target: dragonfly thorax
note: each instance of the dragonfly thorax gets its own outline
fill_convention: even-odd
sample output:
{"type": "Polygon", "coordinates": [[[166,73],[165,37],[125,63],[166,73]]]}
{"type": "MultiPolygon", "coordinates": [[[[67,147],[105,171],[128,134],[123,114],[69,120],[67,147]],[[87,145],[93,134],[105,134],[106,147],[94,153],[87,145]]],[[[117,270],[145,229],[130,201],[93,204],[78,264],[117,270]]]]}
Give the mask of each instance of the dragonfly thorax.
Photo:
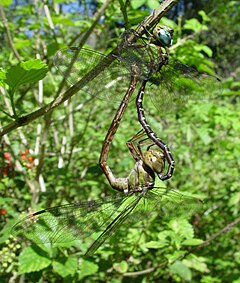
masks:
{"type": "Polygon", "coordinates": [[[128,191],[133,191],[137,192],[138,191],[142,191],[145,189],[151,189],[154,187],[155,181],[155,175],[151,168],[149,168],[142,160],[138,160],[140,161],[137,161],[133,169],[130,173],[127,179],[128,179],[128,191]]]}

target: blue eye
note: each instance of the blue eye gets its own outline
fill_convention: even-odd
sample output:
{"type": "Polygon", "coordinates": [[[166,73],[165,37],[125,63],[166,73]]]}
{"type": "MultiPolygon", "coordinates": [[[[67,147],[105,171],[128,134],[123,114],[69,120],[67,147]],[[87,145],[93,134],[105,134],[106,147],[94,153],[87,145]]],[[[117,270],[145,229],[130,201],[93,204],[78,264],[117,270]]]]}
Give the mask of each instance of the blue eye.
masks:
{"type": "Polygon", "coordinates": [[[172,39],[172,31],[167,29],[168,28],[163,27],[165,28],[161,28],[158,30],[158,34],[159,40],[163,45],[164,46],[168,46],[172,45],[173,40],[172,39]]]}

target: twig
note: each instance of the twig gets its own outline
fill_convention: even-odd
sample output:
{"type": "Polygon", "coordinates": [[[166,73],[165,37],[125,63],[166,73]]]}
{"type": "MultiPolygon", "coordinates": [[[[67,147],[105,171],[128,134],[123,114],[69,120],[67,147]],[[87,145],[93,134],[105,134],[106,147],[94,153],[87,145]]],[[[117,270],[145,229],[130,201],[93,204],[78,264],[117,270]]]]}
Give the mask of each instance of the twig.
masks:
{"type": "Polygon", "coordinates": [[[10,47],[18,61],[21,62],[21,59],[19,54],[17,50],[15,49],[11,35],[8,25],[7,20],[5,15],[4,10],[2,5],[0,5],[0,13],[3,23],[4,28],[6,32],[8,42],[10,47]]]}

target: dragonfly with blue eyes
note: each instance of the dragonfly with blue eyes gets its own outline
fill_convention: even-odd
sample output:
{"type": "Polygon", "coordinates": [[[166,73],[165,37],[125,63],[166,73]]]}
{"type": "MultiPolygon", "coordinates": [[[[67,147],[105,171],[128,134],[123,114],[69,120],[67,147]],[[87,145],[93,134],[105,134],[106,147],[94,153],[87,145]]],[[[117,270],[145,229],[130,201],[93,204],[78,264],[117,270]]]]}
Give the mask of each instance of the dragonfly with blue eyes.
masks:
{"type": "Polygon", "coordinates": [[[70,81],[81,78],[85,74],[93,72],[94,66],[102,66],[101,76],[96,75],[88,87],[90,95],[106,99],[102,94],[107,92],[110,99],[117,96],[115,90],[119,89],[119,83],[123,82],[126,74],[130,73],[131,79],[125,95],[120,104],[103,143],[100,159],[100,165],[110,184],[115,190],[124,193],[113,199],[106,198],[102,200],[88,201],[45,209],[32,214],[21,220],[13,227],[13,233],[39,244],[49,243],[54,244],[87,238],[95,232],[100,232],[100,236],[92,243],[86,252],[86,255],[91,255],[125,222],[133,215],[148,215],[152,213],[189,216],[199,210],[202,204],[199,199],[171,190],[155,187],[155,176],[162,180],[168,179],[172,176],[174,168],[174,160],[166,144],[158,138],[147,122],[145,117],[142,103],[147,84],[150,84],[150,89],[154,89],[152,96],[156,106],[161,109],[163,103],[167,111],[176,103],[184,103],[190,99],[194,100],[207,98],[205,86],[215,84],[218,79],[205,75],[201,75],[191,68],[185,66],[178,62],[169,62],[167,47],[171,45],[173,32],[165,27],[156,27],[152,32],[146,31],[146,37],[139,36],[132,30],[125,32],[119,48],[119,56],[115,55],[116,64],[105,63],[106,56],[87,49],[72,48],[58,52],[55,61],[60,71],[64,74],[68,74],[70,81]],[[143,129],[127,143],[129,149],[135,161],[135,166],[126,178],[116,178],[107,162],[110,146],[123,116],[138,83],[140,83],[136,98],[138,117],[143,129]],[[92,85],[98,86],[96,94],[92,85]],[[166,161],[169,166],[165,173],[165,165],[166,161]],[[71,64],[71,68],[67,68],[67,62],[71,64]],[[146,149],[142,150],[142,146],[147,144],[146,149]],[[104,81],[111,78],[111,83],[104,81]]]}

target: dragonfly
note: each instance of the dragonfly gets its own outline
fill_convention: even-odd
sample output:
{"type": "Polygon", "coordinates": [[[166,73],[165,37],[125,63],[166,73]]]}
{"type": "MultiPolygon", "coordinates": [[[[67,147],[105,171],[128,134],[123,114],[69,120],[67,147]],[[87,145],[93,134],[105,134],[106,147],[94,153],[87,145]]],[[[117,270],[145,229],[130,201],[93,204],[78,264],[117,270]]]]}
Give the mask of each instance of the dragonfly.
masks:
{"type": "Polygon", "coordinates": [[[93,256],[100,246],[117,232],[116,231],[126,224],[140,222],[136,219],[145,219],[150,217],[163,216],[167,219],[174,217],[190,217],[202,208],[202,201],[197,198],[179,193],[179,192],[161,187],[155,187],[155,174],[164,170],[165,157],[162,151],[147,138],[144,138],[145,132],[141,131],[126,143],[135,161],[135,165],[126,178],[117,178],[111,173],[116,186],[125,190],[125,194],[120,194],[113,198],[109,197],[101,200],[83,201],[77,203],[64,205],[41,210],[31,214],[21,220],[14,225],[12,229],[12,234],[23,239],[39,245],[45,245],[58,246],[69,242],[84,241],[93,235],[97,235],[100,233],[87,249],[84,256],[93,256]],[[142,151],[143,144],[148,149],[142,151]]]}
{"type": "Polygon", "coordinates": [[[125,223],[135,221],[141,217],[145,218],[155,213],[176,216],[182,215],[187,216],[191,215],[200,209],[202,202],[197,198],[184,195],[176,191],[164,189],[160,187],[155,187],[155,174],[160,178],[165,166],[165,155],[160,147],[147,137],[145,137],[146,133],[142,130],[126,143],[136,164],[126,178],[116,178],[107,162],[111,143],[116,133],[126,108],[137,83],[137,70],[133,64],[132,69],[132,77],[130,85],[115,115],[104,141],[100,159],[100,163],[112,187],[117,190],[123,193],[115,198],[106,198],[102,200],[85,201],[77,203],[49,208],[31,214],[21,220],[14,225],[12,229],[13,234],[24,239],[39,244],[50,244],[52,245],[69,242],[79,239],[85,240],[99,231],[100,235],[93,242],[86,251],[85,256],[92,256],[101,245],[107,240],[125,223]],[[147,148],[142,151],[143,146],[147,148]]]}
{"type": "MultiPolygon", "coordinates": [[[[100,53],[89,49],[74,47],[58,51],[55,57],[54,63],[62,75],[79,90],[83,90],[83,95],[89,94],[89,96],[107,101],[107,103],[116,103],[116,100],[125,100],[126,105],[131,101],[131,97],[139,83],[140,86],[136,92],[136,104],[138,119],[142,127],[150,139],[161,148],[164,153],[168,165],[166,172],[162,172],[159,176],[161,180],[166,180],[172,177],[174,170],[175,164],[173,156],[167,144],[157,136],[147,121],[143,106],[143,102],[145,95],[150,97],[159,112],[164,113],[180,107],[184,107],[188,101],[207,100],[216,94],[216,90],[220,90],[218,77],[198,73],[195,69],[175,61],[169,59],[169,52],[168,48],[172,45],[173,37],[173,30],[167,27],[157,25],[151,31],[145,30],[145,36],[140,36],[135,30],[129,30],[125,31],[118,45],[118,54],[104,55],[100,53]],[[92,78],[84,89],[82,82],[90,77],[92,78]],[[122,92],[129,93],[129,98],[122,98],[122,92]],[[148,83],[149,87],[145,87],[148,83]]],[[[101,155],[100,160],[100,166],[111,184],[110,177],[108,173],[101,155]]],[[[107,133],[108,138],[104,141],[111,142],[112,133],[107,133]]],[[[122,107],[121,111],[125,111],[126,107],[122,107]]],[[[103,148],[107,148],[107,144],[103,144],[103,148]]]]}

